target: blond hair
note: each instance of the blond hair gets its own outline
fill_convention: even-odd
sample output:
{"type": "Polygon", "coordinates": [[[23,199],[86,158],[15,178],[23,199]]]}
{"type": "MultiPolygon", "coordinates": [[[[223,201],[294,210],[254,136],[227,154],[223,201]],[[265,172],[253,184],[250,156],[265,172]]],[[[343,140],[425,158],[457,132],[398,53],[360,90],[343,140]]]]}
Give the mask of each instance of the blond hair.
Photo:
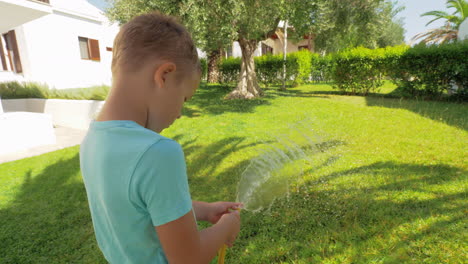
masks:
{"type": "Polygon", "coordinates": [[[122,26],[114,41],[112,64],[112,74],[123,71],[128,72],[135,72],[142,68],[148,61],[153,60],[170,61],[176,64],[178,72],[184,72],[196,70],[201,71],[198,55],[192,39],[189,33],[185,27],[176,21],[174,17],[169,16],[156,12],[151,13],[138,16],[122,26]]]}

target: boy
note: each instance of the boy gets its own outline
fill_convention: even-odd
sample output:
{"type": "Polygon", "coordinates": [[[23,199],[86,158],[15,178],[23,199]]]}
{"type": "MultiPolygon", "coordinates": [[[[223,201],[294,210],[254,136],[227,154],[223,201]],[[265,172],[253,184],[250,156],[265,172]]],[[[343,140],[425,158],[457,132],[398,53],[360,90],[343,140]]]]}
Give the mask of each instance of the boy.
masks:
{"type": "Polygon", "coordinates": [[[138,16],[123,26],[114,41],[112,67],[113,85],[102,111],[90,127],[88,133],[81,146],[80,153],[81,168],[98,245],[109,263],[209,263],[223,244],[232,245],[240,229],[240,215],[236,210],[241,204],[228,202],[207,203],[191,201],[186,174],[186,167],[182,150],[179,144],[158,134],[180,117],[183,102],[191,98],[199,84],[201,72],[197,51],[187,30],[171,17],[156,13],[138,16]],[[196,220],[209,221],[215,225],[201,231],[197,230],[196,220]]]}

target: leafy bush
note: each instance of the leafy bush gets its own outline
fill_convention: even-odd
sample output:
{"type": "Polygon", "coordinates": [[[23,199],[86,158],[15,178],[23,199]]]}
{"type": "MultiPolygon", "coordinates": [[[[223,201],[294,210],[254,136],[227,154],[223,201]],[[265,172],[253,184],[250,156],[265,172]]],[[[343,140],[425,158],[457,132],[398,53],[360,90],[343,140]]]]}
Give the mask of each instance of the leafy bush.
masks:
{"type": "MultiPolygon", "coordinates": [[[[334,81],[334,87],[344,92],[356,94],[366,94],[377,91],[383,84],[385,80],[391,79],[398,87],[393,95],[404,97],[424,96],[439,97],[446,91],[458,100],[466,100],[468,94],[468,41],[449,44],[427,46],[423,44],[410,48],[405,45],[376,49],[369,49],[360,47],[325,56],[303,51],[288,54],[286,63],[287,67],[286,77],[287,85],[299,85],[309,81],[334,81]],[[454,86],[458,87],[458,91],[452,91],[454,86]]],[[[281,54],[255,57],[256,71],[259,82],[265,86],[282,84],[283,75],[283,56],[281,54]]],[[[235,84],[239,75],[241,58],[229,58],[222,61],[220,66],[221,82],[228,85],[235,84]]]]}
{"type": "Polygon", "coordinates": [[[3,99],[29,98],[46,98],[50,92],[49,88],[45,85],[29,82],[31,83],[22,83],[14,81],[12,82],[6,82],[0,83],[0,97],[3,99]]]}
{"type": "Polygon", "coordinates": [[[468,41],[455,43],[438,45],[431,45],[419,44],[408,50],[400,57],[398,62],[391,73],[391,77],[401,90],[403,94],[410,96],[421,96],[440,97],[444,92],[455,93],[455,96],[465,96],[468,88],[468,41]],[[453,84],[459,87],[457,91],[452,91],[453,84]]]}
{"type": "Polygon", "coordinates": [[[241,67],[241,58],[237,58],[231,57],[230,58],[224,59],[221,62],[219,66],[219,70],[220,74],[219,79],[220,83],[224,84],[225,85],[232,85],[236,83],[238,79],[239,74],[241,67]]]}
{"type": "Polygon", "coordinates": [[[109,86],[97,86],[86,88],[64,89],[63,90],[51,89],[48,86],[32,82],[5,82],[0,84],[0,97],[3,99],[34,98],[55,99],[64,99],[87,100],[105,100],[109,91],[109,86]]]}
{"type": "Polygon", "coordinates": [[[255,66],[257,77],[259,82],[265,85],[276,85],[282,83],[283,65],[283,55],[273,55],[269,54],[269,55],[260,56],[254,58],[255,62],[255,66]]]}
{"type": "Polygon", "coordinates": [[[295,77],[294,82],[295,85],[300,85],[306,82],[310,81],[310,77],[312,69],[312,58],[313,56],[311,52],[307,50],[303,50],[291,53],[286,57],[291,57],[291,63],[288,65],[291,69],[293,76],[295,77]]]}
{"type": "MultiPolygon", "coordinates": [[[[282,54],[274,55],[269,54],[263,56],[255,57],[255,64],[257,76],[259,82],[266,86],[271,85],[279,85],[283,83],[283,63],[284,59],[282,54]]],[[[286,84],[291,85],[295,84],[298,71],[298,67],[297,58],[292,54],[288,54],[286,58],[286,84]]]]}
{"type": "Polygon", "coordinates": [[[333,63],[333,67],[331,71],[331,75],[335,83],[335,87],[344,92],[349,92],[353,94],[367,94],[370,92],[376,92],[379,87],[383,85],[383,82],[388,72],[395,67],[399,57],[406,50],[406,46],[395,46],[397,47],[392,47],[376,49],[373,50],[361,47],[355,48],[332,55],[333,63]]]}
{"type": "MultiPolygon", "coordinates": [[[[255,68],[258,80],[262,84],[266,86],[271,85],[277,85],[282,84],[283,76],[283,54],[273,55],[269,54],[269,55],[260,56],[254,58],[255,64],[255,68]]],[[[310,80],[310,75],[312,67],[312,53],[305,51],[299,51],[287,55],[286,62],[286,75],[287,85],[299,85],[310,80]]],[[[232,58],[232,57],[223,60],[220,64],[220,82],[224,84],[233,84],[237,82],[241,64],[241,58],[232,58]]]]}
{"type": "Polygon", "coordinates": [[[202,75],[201,79],[204,80],[207,78],[207,68],[208,68],[207,64],[207,60],[205,58],[201,58],[200,61],[202,71],[202,75]]]}
{"type": "Polygon", "coordinates": [[[331,55],[323,56],[318,55],[320,54],[312,53],[311,56],[311,73],[310,80],[317,82],[328,82],[332,80],[332,75],[331,75],[333,67],[333,60],[331,55]]]}

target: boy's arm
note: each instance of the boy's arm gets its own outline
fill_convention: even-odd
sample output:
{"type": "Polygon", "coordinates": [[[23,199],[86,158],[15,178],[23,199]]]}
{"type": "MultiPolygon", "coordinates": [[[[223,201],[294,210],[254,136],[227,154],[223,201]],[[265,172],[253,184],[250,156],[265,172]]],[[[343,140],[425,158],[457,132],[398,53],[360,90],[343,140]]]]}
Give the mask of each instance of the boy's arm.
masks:
{"type": "Polygon", "coordinates": [[[217,223],[223,214],[227,213],[231,210],[239,209],[242,205],[241,203],[229,202],[217,202],[211,203],[196,201],[192,201],[192,206],[196,216],[196,221],[207,221],[213,224],[217,223]]]}
{"type": "Polygon", "coordinates": [[[155,227],[157,233],[167,259],[171,264],[186,263],[209,263],[215,256],[219,248],[224,244],[232,244],[239,231],[240,225],[240,217],[237,211],[228,213],[222,216],[218,223],[204,230],[198,231],[192,210],[190,212],[178,219],[160,226],[155,227]]]}

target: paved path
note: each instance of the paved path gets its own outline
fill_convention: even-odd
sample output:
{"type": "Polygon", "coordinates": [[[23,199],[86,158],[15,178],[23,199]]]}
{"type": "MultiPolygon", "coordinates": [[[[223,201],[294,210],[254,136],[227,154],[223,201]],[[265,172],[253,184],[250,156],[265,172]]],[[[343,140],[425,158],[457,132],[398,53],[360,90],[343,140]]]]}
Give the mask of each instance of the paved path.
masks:
{"type": "Polygon", "coordinates": [[[77,145],[81,143],[87,131],[85,130],[74,129],[65,127],[58,127],[54,128],[56,136],[56,144],[52,145],[48,145],[36,147],[21,151],[9,154],[4,155],[0,155],[0,163],[8,162],[38,155],[69,147],[77,145]]]}

